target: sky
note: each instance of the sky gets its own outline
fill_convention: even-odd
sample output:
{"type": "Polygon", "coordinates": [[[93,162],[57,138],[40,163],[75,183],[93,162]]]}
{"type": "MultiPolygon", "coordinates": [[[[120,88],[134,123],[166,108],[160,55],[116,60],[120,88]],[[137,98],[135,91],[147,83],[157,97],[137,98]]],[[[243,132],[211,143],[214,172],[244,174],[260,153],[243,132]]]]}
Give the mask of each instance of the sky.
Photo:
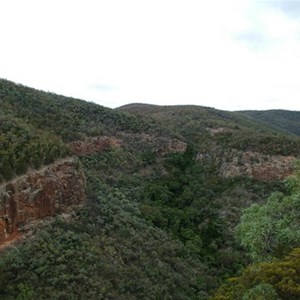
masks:
{"type": "Polygon", "coordinates": [[[300,110],[300,1],[281,0],[277,1],[239,0],[45,0],[0,0],[0,77],[35,88],[90,101],[112,108],[135,102],[165,105],[190,104],[212,107],[225,110],[240,110],[253,109],[257,110],[276,109],[300,110]]]}

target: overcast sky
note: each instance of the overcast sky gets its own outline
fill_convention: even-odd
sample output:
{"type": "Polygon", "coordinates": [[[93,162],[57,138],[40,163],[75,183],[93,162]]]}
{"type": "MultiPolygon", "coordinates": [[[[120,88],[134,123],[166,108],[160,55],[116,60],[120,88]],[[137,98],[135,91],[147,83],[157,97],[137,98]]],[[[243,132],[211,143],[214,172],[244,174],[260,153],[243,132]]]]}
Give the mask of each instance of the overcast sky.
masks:
{"type": "Polygon", "coordinates": [[[45,0],[0,0],[0,77],[40,89],[95,102],[108,107],[115,107],[134,102],[170,105],[179,104],[194,104],[227,110],[280,108],[300,111],[300,1],[208,0],[45,0]]]}

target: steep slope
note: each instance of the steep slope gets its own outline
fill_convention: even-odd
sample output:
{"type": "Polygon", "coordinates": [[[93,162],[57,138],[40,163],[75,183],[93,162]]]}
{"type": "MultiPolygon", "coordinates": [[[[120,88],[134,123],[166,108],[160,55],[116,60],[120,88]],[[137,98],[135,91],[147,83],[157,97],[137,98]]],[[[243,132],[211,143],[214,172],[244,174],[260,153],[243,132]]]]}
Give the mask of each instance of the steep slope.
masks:
{"type": "Polygon", "coordinates": [[[268,110],[266,111],[239,111],[238,113],[244,116],[248,116],[254,120],[259,120],[257,121],[263,122],[269,126],[270,126],[276,130],[295,135],[300,136],[300,111],[276,110],[268,110]]]}
{"type": "Polygon", "coordinates": [[[65,141],[72,141],[81,139],[87,136],[114,135],[117,131],[142,132],[149,130],[149,125],[138,118],[120,113],[96,104],[77,99],[62,96],[33,89],[4,80],[0,80],[0,104],[2,113],[20,119],[38,129],[53,133],[60,137],[65,141]]]}
{"type": "MultiPolygon", "coordinates": [[[[42,217],[50,215],[55,210],[52,205],[57,199],[58,209],[66,203],[73,204],[67,199],[73,195],[72,185],[64,181],[64,173],[59,171],[57,176],[48,172],[44,178],[43,170],[48,170],[58,163],[57,159],[74,154],[79,156],[87,178],[86,205],[69,220],[58,218],[17,248],[13,248],[2,254],[0,261],[0,299],[14,299],[20,297],[27,299],[77,299],[81,298],[98,299],[134,299],[172,297],[194,299],[198,294],[207,297],[207,293],[215,284],[217,277],[201,260],[188,250],[183,242],[177,240],[172,234],[159,228],[144,218],[137,203],[140,190],[134,192],[133,173],[141,185],[136,187],[142,190],[145,186],[148,167],[152,178],[157,169],[160,175],[165,154],[185,151],[187,145],[173,138],[172,134],[162,136],[160,128],[155,122],[149,123],[137,117],[107,109],[92,103],[42,92],[6,81],[1,81],[0,92],[0,101],[4,125],[9,128],[4,135],[3,145],[10,149],[9,153],[17,153],[16,162],[22,154],[25,158],[25,167],[20,172],[13,169],[11,176],[7,176],[7,170],[2,168],[3,182],[3,192],[0,196],[3,204],[3,234],[17,234],[32,217],[38,215],[42,217]],[[57,154],[46,160],[43,150],[38,165],[29,159],[35,152],[31,144],[41,146],[40,139],[50,137],[45,150],[56,140],[59,145],[57,154]],[[36,168],[35,174],[40,174],[37,186],[32,185],[32,170],[36,168]],[[12,131],[11,121],[18,128],[12,131]],[[11,182],[14,189],[7,193],[11,182]],[[22,144],[24,135],[30,137],[22,144]],[[21,218],[24,211],[27,218],[21,218]],[[16,209],[16,202],[20,207],[16,209]]],[[[74,171],[68,178],[76,178],[74,171]]]]}
{"type": "Polygon", "coordinates": [[[64,144],[61,139],[53,134],[37,129],[27,122],[14,117],[2,110],[0,114],[0,183],[6,180],[9,180],[16,176],[26,173],[28,169],[38,169],[43,165],[51,163],[55,160],[66,156],[69,152],[68,148],[64,144]]]}
{"type": "Polygon", "coordinates": [[[71,158],[60,160],[37,171],[32,171],[25,175],[16,178],[4,184],[0,185],[0,245],[4,242],[11,240],[28,229],[29,224],[41,219],[61,213],[69,211],[73,207],[85,203],[85,177],[77,159],[71,158]]]}
{"type": "MultiPolygon", "coordinates": [[[[209,198],[210,191],[214,194],[213,199],[220,205],[220,209],[228,222],[230,227],[238,222],[241,209],[257,201],[263,201],[274,186],[293,172],[295,159],[299,158],[300,142],[299,138],[279,132],[263,123],[244,117],[237,113],[217,110],[212,108],[193,106],[161,106],[138,104],[130,104],[117,109],[125,112],[158,122],[161,127],[176,133],[179,139],[188,144],[193,150],[197,163],[205,169],[199,174],[195,173],[198,191],[194,190],[196,194],[205,186],[206,191],[200,197],[209,198]],[[204,181],[200,177],[201,173],[207,176],[204,181]],[[203,187],[198,186],[199,181],[203,187]]],[[[178,182],[179,186],[183,184],[178,182]]]]}

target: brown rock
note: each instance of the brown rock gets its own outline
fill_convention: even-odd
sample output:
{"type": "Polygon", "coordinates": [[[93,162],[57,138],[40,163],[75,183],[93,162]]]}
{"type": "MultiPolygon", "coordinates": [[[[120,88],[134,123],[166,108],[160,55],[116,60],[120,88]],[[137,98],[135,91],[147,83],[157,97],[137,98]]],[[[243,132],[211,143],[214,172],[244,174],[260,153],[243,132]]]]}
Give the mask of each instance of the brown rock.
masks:
{"type": "Polygon", "coordinates": [[[222,133],[233,132],[234,130],[230,128],[224,127],[219,127],[217,128],[206,128],[206,129],[210,134],[214,136],[214,135],[222,133]]]}
{"type": "Polygon", "coordinates": [[[28,223],[34,220],[42,219],[48,216],[52,216],[62,212],[68,211],[72,206],[82,204],[85,200],[85,178],[78,161],[73,158],[68,158],[45,167],[43,169],[26,174],[0,186],[0,244],[1,244],[17,235],[25,228],[28,223]]]}
{"type": "Polygon", "coordinates": [[[243,152],[234,150],[232,152],[223,157],[221,164],[220,173],[221,176],[226,177],[249,176],[261,180],[281,180],[292,174],[293,170],[293,164],[296,158],[292,156],[268,155],[262,154],[257,152],[247,151],[243,152]]]}

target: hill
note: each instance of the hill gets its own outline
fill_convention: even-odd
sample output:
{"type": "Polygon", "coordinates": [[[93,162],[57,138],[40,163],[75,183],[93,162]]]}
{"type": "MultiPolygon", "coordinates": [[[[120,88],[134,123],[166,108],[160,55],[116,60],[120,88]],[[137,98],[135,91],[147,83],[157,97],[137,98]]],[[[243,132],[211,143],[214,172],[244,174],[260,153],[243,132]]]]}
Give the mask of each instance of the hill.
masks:
{"type": "Polygon", "coordinates": [[[149,130],[149,125],[144,122],[140,119],[117,112],[99,105],[81,100],[45,92],[30,88],[4,80],[0,80],[0,102],[2,113],[22,120],[38,129],[53,133],[62,138],[62,140],[67,142],[82,139],[87,136],[111,135],[119,131],[142,132],[149,130]]]}
{"type": "Polygon", "coordinates": [[[300,140],[297,136],[286,134],[240,113],[222,111],[206,107],[192,106],[160,106],[132,104],[114,110],[81,100],[36,90],[4,80],[0,80],[0,106],[1,142],[0,171],[2,183],[0,187],[0,224],[4,241],[11,238],[11,227],[23,237],[24,241],[5,250],[0,257],[0,299],[207,299],[226,277],[235,275],[250,260],[234,238],[234,228],[239,221],[243,209],[254,203],[263,204],[274,190],[286,193],[286,187],[282,181],[293,172],[295,160],[299,157],[300,140]]]}
{"type": "Polygon", "coordinates": [[[299,140],[294,137],[292,133],[288,135],[271,124],[247,117],[238,112],[231,112],[223,111],[207,107],[193,106],[162,106],[139,104],[130,104],[119,108],[116,110],[126,112],[132,115],[141,116],[157,122],[164,128],[170,129],[177,134],[198,145],[205,144],[209,140],[210,145],[214,143],[230,149],[247,150],[262,152],[268,154],[281,154],[288,155],[290,154],[297,155],[299,140]]]}
{"type": "Polygon", "coordinates": [[[270,126],[276,130],[285,132],[286,133],[293,134],[299,136],[300,134],[300,112],[296,111],[280,110],[269,110],[265,111],[239,111],[240,114],[244,116],[250,116],[253,120],[257,120],[266,124],[270,126]]]}

